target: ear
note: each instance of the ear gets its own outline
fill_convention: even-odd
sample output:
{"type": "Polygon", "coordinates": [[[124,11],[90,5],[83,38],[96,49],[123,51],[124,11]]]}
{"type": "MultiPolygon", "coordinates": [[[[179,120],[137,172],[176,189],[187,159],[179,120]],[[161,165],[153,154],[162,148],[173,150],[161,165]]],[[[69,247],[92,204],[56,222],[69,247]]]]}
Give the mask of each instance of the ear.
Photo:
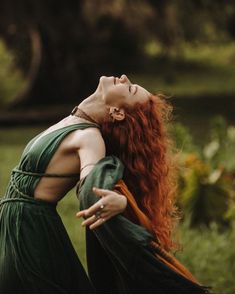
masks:
{"type": "Polygon", "coordinates": [[[121,121],[125,119],[125,110],[122,108],[114,107],[110,107],[109,113],[113,120],[113,121],[118,120],[116,121],[121,121]]]}

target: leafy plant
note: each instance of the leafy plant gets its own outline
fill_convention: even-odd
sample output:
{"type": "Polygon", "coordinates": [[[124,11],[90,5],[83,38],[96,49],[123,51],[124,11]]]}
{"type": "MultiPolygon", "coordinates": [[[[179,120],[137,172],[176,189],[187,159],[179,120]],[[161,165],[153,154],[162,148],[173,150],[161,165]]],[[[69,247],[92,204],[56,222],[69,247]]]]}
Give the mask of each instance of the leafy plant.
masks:
{"type": "Polygon", "coordinates": [[[178,199],[178,203],[185,215],[189,216],[191,226],[199,226],[203,224],[209,226],[211,222],[216,222],[222,227],[230,225],[230,221],[235,217],[235,201],[234,188],[235,162],[234,158],[235,150],[235,127],[227,125],[226,121],[220,117],[213,119],[209,142],[206,143],[201,150],[194,145],[193,140],[187,129],[182,126],[177,125],[173,136],[175,140],[177,148],[181,150],[179,154],[179,163],[181,167],[180,172],[180,191],[178,199]]]}

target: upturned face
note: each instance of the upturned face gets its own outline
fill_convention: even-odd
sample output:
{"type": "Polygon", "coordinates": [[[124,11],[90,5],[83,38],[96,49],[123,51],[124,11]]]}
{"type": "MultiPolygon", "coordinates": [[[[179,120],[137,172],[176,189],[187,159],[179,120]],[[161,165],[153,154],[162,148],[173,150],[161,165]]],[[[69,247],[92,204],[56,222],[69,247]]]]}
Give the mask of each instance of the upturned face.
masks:
{"type": "Polygon", "coordinates": [[[133,106],[137,103],[144,103],[149,100],[150,94],[146,89],[137,84],[132,84],[125,74],[120,77],[121,78],[111,76],[111,77],[102,76],[100,79],[99,86],[103,100],[107,106],[121,107],[125,105],[133,106]]]}

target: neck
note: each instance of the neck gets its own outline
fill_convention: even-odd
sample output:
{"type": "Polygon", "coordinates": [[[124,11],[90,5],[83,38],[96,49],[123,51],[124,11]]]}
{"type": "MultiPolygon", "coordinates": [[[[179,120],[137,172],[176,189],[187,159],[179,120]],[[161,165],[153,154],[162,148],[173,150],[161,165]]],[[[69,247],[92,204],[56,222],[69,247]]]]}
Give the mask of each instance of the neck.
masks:
{"type": "Polygon", "coordinates": [[[78,108],[85,112],[85,113],[93,119],[99,124],[102,124],[108,114],[108,109],[106,105],[103,102],[99,95],[96,92],[94,93],[82,101],[78,106],[78,108]]]}

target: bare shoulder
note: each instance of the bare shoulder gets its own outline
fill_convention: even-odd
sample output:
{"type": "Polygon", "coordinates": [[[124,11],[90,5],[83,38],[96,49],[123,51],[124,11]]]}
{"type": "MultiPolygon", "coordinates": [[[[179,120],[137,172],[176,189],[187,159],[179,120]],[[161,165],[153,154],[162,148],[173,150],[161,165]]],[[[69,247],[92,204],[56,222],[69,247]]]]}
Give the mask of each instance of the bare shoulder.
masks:
{"type": "Polygon", "coordinates": [[[100,146],[104,146],[104,141],[102,137],[101,132],[96,128],[88,128],[82,131],[80,130],[74,132],[73,140],[75,144],[78,148],[86,148],[90,146],[92,147],[93,145],[100,146]]]}

